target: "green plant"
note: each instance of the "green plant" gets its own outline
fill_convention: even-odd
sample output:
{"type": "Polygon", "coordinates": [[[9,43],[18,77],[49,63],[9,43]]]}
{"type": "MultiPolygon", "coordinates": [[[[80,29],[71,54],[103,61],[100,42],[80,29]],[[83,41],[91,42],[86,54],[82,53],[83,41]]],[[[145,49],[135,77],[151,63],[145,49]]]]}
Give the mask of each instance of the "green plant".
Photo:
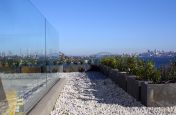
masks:
{"type": "Polygon", "coordinates": [[[103,58],[101,61],[101,63],[114,69],[117,67],[116,59],[113,57],[105,57],[107,58],[103,58]]]}
{"type": "Polygon", "coordinates": [[[175,61],[173,62],[172,62],[171,66],[171,70],[170,74],[174,77],[175,80],[176,78],[176,61],[175,61]]]}
{"type": "Polygon", "coordinates": [[[144,79],[152,81],[154,83],[159,83],[161,79],[161,72],[155,68],[155,65],[153,61],[150,60],[146,62],[145,67],[145,78],[144,79]]]}
{"type": "Polygon", "coordinates": [[[156,70],[153,70],[152,74],[151,72],[150,80],[152,80],[154,84],[155,83],[159,83],[161,78],[161,74],[160,71],[155,69],[156,70]]]}
{"type": "Polygon", "coordinates": [[[175,82],[176,80],[176,60],[175,59],[168,65],[163,66],[160,68],[161,76],[162,81],[168,82],[169,81],[170,82],[171,81],[175,82]]]}
{"type": "Polygon", "coordinates": [[[121,57],[120,58],[120,62],[118,68],[120,71],[124,71],[128,72],[128,65],[127,61],[128,57],[127,56],[123,56],[121,57]]]}
{"type": "Polygon", "coordinates": [[[132,74],[136,74],[136,73],[138,69],[138,62],[137,57],[131,56],[133,57],[128,57],[127,60],[127,64],[129,73],[132,74]]]}
{"type": "Polygon", "coordinates": [[[104,58],[101,60],[101,64],[103,64],[112,68],[116,68],[121,71],[125,71],[130,73],[128,74],[131,74],[136,75],[138,80],[145,80],[149,81],[148,80],[153,81],[153,83],[156,83],[160,82],[161,78],[161,74],[160,71],[155,68],[155,64],[151,61],[150,60],[145,62],[137,57],[133,56],[132,57],[128,56],[120,56],[116,57],[108,57],[104,58]]]}
{"type": "Polygon", "coordinates": [[[116,57],[116,61],[117,65],[116,68],[121,71],[123,71],[123,68],[122,57],[116,57]]]}
{"type": "Polygon", "coordinates": [[[150,60],[148,60],[145,64],[145,79],[150,80],[150,79],[152,75],[151,75],[155,67],[154,63],[150,60]]]}

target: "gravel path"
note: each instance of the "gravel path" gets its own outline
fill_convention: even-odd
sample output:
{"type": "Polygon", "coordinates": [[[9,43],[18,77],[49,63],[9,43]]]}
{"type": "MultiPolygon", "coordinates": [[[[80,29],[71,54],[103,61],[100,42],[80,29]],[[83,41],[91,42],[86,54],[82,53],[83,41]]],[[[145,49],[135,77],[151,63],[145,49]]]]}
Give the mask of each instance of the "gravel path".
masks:
{"type": "Polygon", "coordinates": [[[109,79],[107,79],[101,74],[97,72],[90,72],[86,73],[64,73],[60,75],[63,77],[68,77],[68,80],[61,94],[56,103],[55,108],[51,113],[51,115],[176,115],[176,106],[172,107],[165,107],[167,108],[161,107],[147,107],[143,106],[140,102],[137,101],[116,85],[109,79]]]}

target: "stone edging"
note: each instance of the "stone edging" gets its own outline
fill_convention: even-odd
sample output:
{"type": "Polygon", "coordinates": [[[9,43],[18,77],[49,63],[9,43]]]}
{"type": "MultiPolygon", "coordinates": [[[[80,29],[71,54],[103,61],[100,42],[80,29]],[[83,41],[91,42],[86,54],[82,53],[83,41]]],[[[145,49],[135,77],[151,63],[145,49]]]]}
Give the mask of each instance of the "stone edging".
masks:
{"type": "Polygon", "coordinates": [[[67,78],[61,78],[50,90],[36,105],[28,114],[29,115],[49,115],[50,113],[53,109],[55,105],[55,103],[61,92],[67,80],[65,79],[67,78]]]}

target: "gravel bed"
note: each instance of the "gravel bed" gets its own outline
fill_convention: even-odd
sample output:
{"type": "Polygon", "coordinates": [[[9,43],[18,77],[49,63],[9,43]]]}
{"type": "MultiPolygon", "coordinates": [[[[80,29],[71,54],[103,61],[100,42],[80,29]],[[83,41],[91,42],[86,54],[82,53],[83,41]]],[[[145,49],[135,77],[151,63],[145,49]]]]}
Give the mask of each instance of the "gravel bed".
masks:
{"type": "Polygon", "coordinates": [[[176,115],[176,106],[172,107],[147,107],[143,106],[140,102],[137,101],[116,85],[109,79],[105,78],[105,76],[100,73],[96,72],[80,73],[73,72],[75,73],[61,73],[62,78],[64,76],[68,78],[68,80],[60,96],[57,101],[54,109],[51,113],[51,115],[176,115]]]}

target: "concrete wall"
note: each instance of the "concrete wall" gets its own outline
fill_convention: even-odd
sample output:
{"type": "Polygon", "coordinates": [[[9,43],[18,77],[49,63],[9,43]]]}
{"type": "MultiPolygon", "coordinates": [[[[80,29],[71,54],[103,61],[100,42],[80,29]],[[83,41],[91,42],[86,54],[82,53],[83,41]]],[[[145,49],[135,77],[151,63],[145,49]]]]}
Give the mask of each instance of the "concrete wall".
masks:
{"type": "Polygon", "coordinates": [[[120,87],[124,90],[127,91],[127,76],[128,76],[126,72],[119,72],[118,75],[119,77],[117,82],[119,86],[120,87]]]}
{"type": "Polygon", "coordinates": [[[154,84],[142,83],[141,88],[141,92],[142,90],[141,95],[142,95],[141,100],[144,105],[149,106],[157,107],[158,106],[162,107],[171,106],[175,106],[176,104],[176,83],[162,84],[154,84]]]}
{"type": "Polygon", "coordinates": [[[90,70],[91,66],[90,68],[90,65],[79,65],[72,64],[68,65],[64,65],[63,68],[63,72],[81,72],[90,70]]]}
{"type": "Polygon", "coordinates": [[[113,69],[107,66],[101,65],[100,66],[100,71],[105,75],[110,78],[111,78],[111,80],[119,85],[119,87],[120,87],[126,91],[127,91],[127,78],[128,74],[125,72],[120,72],[116,69],[113,69]]]}
{"type": "Polygon", "coordinates": [[[120,72],[117,70],[115,70],[103,65],[100,65],[99,67],[101,72],[111,79],[116,83],[124,90],[132,96],[137,100],[141,101],[143,105],[150,107],[160,107],[175,106],[176,104],[176,83],[164,84],[150,84],[149,85],[150,81],[138,81],[135,76],[131,76],[124,72],[120,72]]]}
{"type": "Polygon", "coordinates": [[[111,69],[109,75],[109,76],[112,80],[113,81],[118,84],[119,78],[119,71],[115,69],[111,69]]]}
{"type": "Polygon", "coordinates": [[[68,79],[62,78],[48,91],[48,92],[34,107],[31,111],[29,111],[27,115],[49,115],[50,113],[53,109],[55,105],[57,99],[62,92],[62,88],[63,89],[65,84],[67,80],[68,79]]]}
{"type": "Polygon", "coordinates": [[[134,97],[136,100],[140,101],[141,99],[141,84],[145,81],[140,81],[136,80],[136,76],[128,76],[127,79],[127,93],[134,97]]]}

